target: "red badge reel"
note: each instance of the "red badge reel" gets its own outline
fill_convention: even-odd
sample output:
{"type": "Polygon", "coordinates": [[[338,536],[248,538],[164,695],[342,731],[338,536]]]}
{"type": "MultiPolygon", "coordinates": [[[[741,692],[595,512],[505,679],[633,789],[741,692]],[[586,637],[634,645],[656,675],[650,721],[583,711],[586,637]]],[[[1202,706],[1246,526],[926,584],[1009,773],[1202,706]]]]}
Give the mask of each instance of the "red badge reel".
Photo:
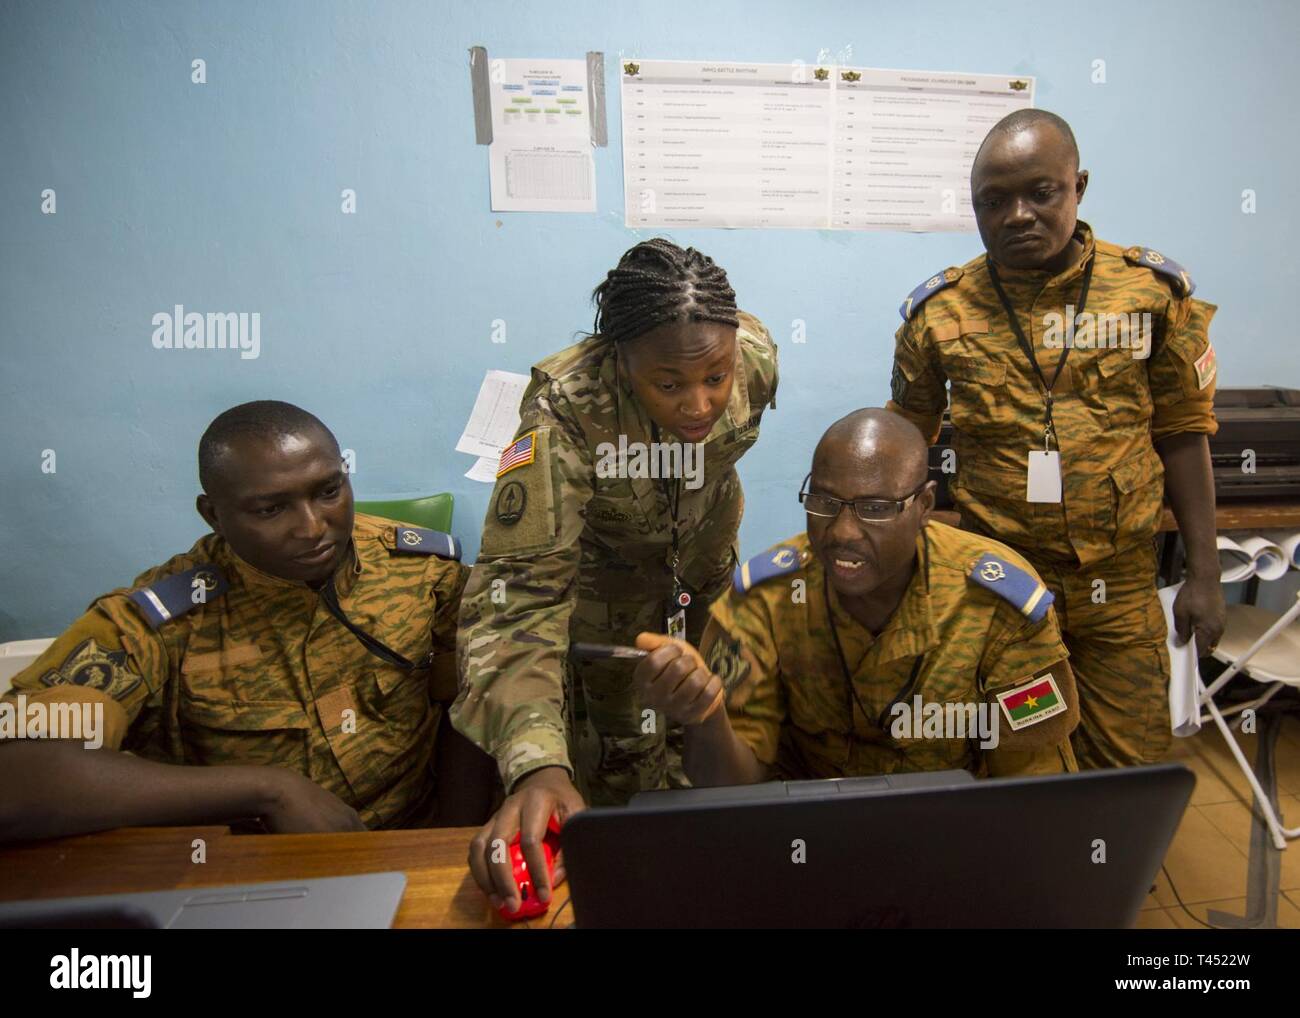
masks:
{"type": "MultiPolygon", "coordinates": [[[[520,908],[513,913],[503,904],[499,909],[502,918],[508,921],[519,921],[533,918],[546,914],[550,902],[543,902],[536,895],[533,883],[521,846],[521,836],[517,832],[509,847],[509,856],[513,877],[520,893],[520,908]]],[[[542,844],[547,871],[548,880],[553,880],[555,858],[560,846],[560,825],[558,819],[552,814],[542,844]]]]}

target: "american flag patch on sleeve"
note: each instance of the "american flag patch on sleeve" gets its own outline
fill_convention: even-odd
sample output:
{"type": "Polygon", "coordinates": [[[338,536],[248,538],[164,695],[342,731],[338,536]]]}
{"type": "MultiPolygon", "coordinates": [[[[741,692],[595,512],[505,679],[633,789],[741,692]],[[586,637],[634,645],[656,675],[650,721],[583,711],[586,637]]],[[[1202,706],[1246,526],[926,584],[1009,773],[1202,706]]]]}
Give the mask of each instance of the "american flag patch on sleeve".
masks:
{"type": "Polygon", "coordinates": [[[504,450],[501,456],[496,474],[498,478],[513,469],[530,464],[534,461],[536,445],[536,432],[534,431],[519,438],[504,450]]]}

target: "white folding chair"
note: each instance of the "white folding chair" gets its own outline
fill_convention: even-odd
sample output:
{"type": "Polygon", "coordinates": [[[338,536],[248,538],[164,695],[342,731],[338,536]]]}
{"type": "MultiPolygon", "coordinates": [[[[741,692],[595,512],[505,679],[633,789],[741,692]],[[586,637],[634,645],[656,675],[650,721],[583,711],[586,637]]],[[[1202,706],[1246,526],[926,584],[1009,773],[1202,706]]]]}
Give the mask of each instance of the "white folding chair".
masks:
{"type": "Polygon", "coordinates": [[[13,641],[0,645],[0,696],[10,688],[12,678],[38,658],[53,642],[52,638],[13,641]]]}
{"type": "Polygon", "coordinates": [[[1199,703],[1207,712],[1201,716],[1202,723],[1214,720],[1251,787],[1277,848],[1285,849],[1286,839],[1300,837],[1300,828],[1284,828],[1234,736],[1226,718],[1262,706],[1286,686],[1300,687],[1300,599],[1299,592],[1295,604],[1286,612],[1280,615],[1252,605],[1236,604],[1227,606],[1225,629],[1213,656],[1229,666],[1208,688],[1198,679],[1199,703]],[[1273,683],[1261,696],[1222,712],[1214,702],[1213,696],[1242,671],[1257,681],[1273,683]]]}

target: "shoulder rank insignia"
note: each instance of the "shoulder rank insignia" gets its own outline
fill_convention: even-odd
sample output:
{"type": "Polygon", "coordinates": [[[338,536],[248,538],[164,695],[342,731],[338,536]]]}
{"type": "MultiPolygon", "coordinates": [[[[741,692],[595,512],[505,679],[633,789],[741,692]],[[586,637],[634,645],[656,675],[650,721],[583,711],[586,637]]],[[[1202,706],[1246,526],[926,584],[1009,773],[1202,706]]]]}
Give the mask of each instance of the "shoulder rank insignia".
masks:
{"type": "Polygon", "coordinates": [[[1007,600],[1032,622],[1040,622],[1055,599],[1038,578],[1021,568],[990,553],[985,553],[974,565],[968,575],[969,580],[992,591],[1007,600]]]}
{"type": "Polygon", "coordinates": [[[1177,295],[1184,298],[1192,295],[1195,290],[1195,285],[1188,273],[1181,265],[1154,250],[1135,246],[1124,250],[1125,259],[1132,265],[1145,267],[1167,278],[1172,284],[1177,295]]]}
{"type": "Polygon", "coordinates": [[[394,554],[432,555],[456,561],[460,560],[461,550],[459,542],[450,534],[423,528],[397,526],[394,533],[395,545],[393,550],[394,554]]]}
{"type": "Polygon", "coordinates": [[[800,554],[796,548],[788,546],[781,546],[755,556],[736,567],[733,574],[733,588],[738,593],[746,593],[754,586],[766,580],[795,571],[801,564],[800,554]]]}
{"type": "Polygon", "coordinates": [[[931,296],[959,280],[962,275],[962,268],[951,267],[931,277],[914,289],[900,307],[900,314],[904,321],[908,320],[915,311],[931,296]]]}
{"type": "Polygon", "coordinates": [[[152,629],[157,629],[169,620],[184,615],[198,606],[221,596],[228,590],[228,583],[215,564],[203,564],[164,578],[130,593],[129,598],[140,610],[152,629]]]}

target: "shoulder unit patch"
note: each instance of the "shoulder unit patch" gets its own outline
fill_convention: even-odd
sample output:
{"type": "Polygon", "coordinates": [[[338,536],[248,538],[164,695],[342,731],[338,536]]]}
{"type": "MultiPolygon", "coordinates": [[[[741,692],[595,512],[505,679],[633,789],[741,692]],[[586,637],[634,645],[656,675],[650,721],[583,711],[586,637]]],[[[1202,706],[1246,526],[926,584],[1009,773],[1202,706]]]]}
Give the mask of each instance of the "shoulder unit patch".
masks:
{"type": "Polygon", "coordinates": [[[899,308],[900,314],[904,321],[908,320],[917,309],[931,296],[958,281],[962,275],[962,269],[955,267],[950,267],[926,280],[915,288],[899,308]]]}
{"type": "Polygon", "coordinates": [[[802,565],[798,548],[787,546],[780,546],[755,556],[736,566],[733,575],[733,588],[738,593],[746,593],[754,586],[769,579],[795,571],[802,565]]]}
{"type": "Polygon", "coordinates": [[[1171,259],[1154,250],[1137,246],[1126,249],[1124,253],[1125,259],[1131,265],[1145,267],[1166,278],[1172,285],[1176,294],[1181,297],[1189,297],[1195,292],[1195,286],[1186,269],[1171,259]]]}
{"type": "Polygon", "coordinates": [[[207,563],[164,578],[130,593],[129,598],[141,612],[151,628],[158,629],[166,622],[189,612],[199,605],[207,603],[223,595],[228,589],[228,583],[216,565],[207,563]]]}
{"type": "Polygon", "coordinates": [[[1036,576],[1002,558],[986,552],[974,564],[967,575],[969,580],[994,592],[1010,603],[1032,622],[1040,622],[1055,599],[1036,576]]]}
{"type": "Polygon", "coordinates": [[[461,553],[460,543],[452,535],[434,530],[399,525],[395,527],[393,554],[424,555],[435,555],[441,558],[459,561],[461,553]]]}
{"type": "Polygon", "coordinates": [[[65,659],[57,669],[45,672],[40,681],[47,687],[68,684],[94,689],[116,699],[122,698],[139,686],[142,677],[129,670],[126,651],[101,647],[95,639],[90,638],[81,642],[65,659]]]}

